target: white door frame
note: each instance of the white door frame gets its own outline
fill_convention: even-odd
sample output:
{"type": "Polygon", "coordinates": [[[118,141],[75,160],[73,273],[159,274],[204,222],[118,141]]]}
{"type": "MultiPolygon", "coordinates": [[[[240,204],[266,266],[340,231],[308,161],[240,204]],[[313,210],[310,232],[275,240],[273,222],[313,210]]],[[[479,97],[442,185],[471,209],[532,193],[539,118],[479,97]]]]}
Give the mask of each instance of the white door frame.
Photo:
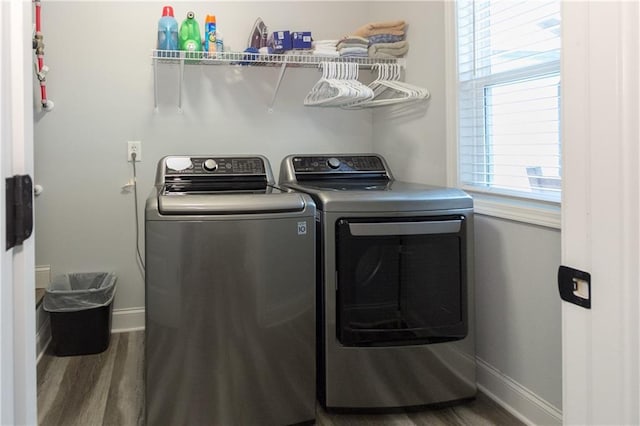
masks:
{"type": "Polygon", "coordinates": [[[562,10],[562,88],[563,164],[562,237],[562,263],[591,273],[591,311],[562,302],[563,365],[563,420],[565,424],[640,424],[639,362],[640,346],[639,293],[640,267],[640,158],[639,154],[640,42],[638,27],[640,20],[639,2],[611,1],[565,1],[562,10]]]}
{"type": "MultiPolygon", "coordinates": [[[[35,303],[34,238],[29,238],[20,246],[5,251],[6,232],[5,227],[5,186],[3,182],[0,200],[0,309],[0,425],[35,425],[37,421],[35,331],[35,303]]],[[[33,174],[33,100],[31,57],[31,2],[23,0],[2,0],[0,4],[0,43],[2,50],[0,57],[0,176],[2,180],[16,174],[33,174]]]]}

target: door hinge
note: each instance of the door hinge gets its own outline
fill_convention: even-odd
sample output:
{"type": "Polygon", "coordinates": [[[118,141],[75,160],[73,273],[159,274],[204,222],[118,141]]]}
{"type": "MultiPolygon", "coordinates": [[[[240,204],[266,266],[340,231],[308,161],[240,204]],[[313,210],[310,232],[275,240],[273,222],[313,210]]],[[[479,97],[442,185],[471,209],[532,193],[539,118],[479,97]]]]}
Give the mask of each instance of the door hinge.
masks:
{"type": "Polygon", "coordinates": [[[6,197],[6,251],[15,246],[20,245],[32,235],[33,227],[33,186],[31,177],[28,175],[16,175],[6,179],[6,185],[5,189],[6,197]]]}
{"type": "Polygon", "coordinates": [[[587,309],[591,309],[591,301],[590,274],[573,268],[561,265],[558,270],[558,286],[561,299],[587,309]]]}

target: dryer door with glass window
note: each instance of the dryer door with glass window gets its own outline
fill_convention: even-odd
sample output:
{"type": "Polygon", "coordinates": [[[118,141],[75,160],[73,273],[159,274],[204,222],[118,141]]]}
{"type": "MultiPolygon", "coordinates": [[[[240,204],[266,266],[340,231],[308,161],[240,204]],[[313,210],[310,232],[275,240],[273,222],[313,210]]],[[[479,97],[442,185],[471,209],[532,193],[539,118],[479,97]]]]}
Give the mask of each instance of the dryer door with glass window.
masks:
{"type": "Polygon", "coordinates": [[[336,318],[338,340],[345,346],[386,346],[437,343],[462,339],[467,335],[467,303],[465,218],[462,214],[412,218],[340,218],[336,224],[337,305],[336,318]]]}

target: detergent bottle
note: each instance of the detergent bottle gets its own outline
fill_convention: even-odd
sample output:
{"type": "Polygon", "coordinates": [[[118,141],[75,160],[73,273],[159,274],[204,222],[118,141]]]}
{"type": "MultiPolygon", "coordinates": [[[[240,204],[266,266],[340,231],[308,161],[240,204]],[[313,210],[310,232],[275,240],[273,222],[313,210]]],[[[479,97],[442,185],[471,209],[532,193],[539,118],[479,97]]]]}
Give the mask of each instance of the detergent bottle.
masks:
{"type": "Polygon", "coordinates": [[[173,8],[170,6],[165,6],[161,17],[158,24],[158,31],[157,50],[178,50],[178,24],[174,16],[173,8]]]}
{"type": "Polygon", "coordinates": [[[204,51],[211,53],[216,52],[216,19],[215,15],[206,15],[205,24],[205,32],[204,51]]]}
{"type": "Polygon", "coordinates": [[[186,19],[182,23],[179,32],[179,44],[180,50],[195,52],[198,51],[202,51],[200,31],[197,21],[196,22],[194,12],[191,11],[187,13],[186,19]]]}

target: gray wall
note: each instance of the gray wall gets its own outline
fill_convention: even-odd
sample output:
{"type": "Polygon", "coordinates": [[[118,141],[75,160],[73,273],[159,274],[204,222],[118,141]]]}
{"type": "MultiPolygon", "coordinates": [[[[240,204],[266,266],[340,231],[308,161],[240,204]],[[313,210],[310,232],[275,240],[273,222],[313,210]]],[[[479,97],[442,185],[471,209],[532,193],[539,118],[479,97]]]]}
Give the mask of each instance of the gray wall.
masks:
{"type": "Polygon", "coordinates": [[[404,81],[429,89],[431,97],[426,104],[409,108],[395,107],[375,109],[373,117],[373,148],[388,160],[397,179],[441,185],[446,185],[446,107],[445,78],[444,3],[437,1],[423,2],[372,2],[372,20],[385,20],[391,17],[402,17],[408,24],[407,39],[411,46],[406,56],[407,66],[404,81]]]}
{"type": "MultiPolygon", "coordinates": [[[[280,68],[185,67],[183,113],[177,110],[178,67],[164,65],[159,72],[159,111],[153,109],[153,70],[150,57],[163,4],[159,2],[54,2],[43,3],[43,29],[45,36],[49,95],[56,105],[53,111],[45,115],[36,114],[35,135],[35,182],[44,186],[44,193],[36,199],[36,264],[50,264],[54,275],[70,272],[112,270],[120,277],[114,309],[144,307],[144,280],[136,265],[135,252],[133,194],[120,189],[132,175],[131,164],[126,162],[126,140],[142,140],[142,162],[137,164],[140,214],[142,219],[144,200],[151,189],[157,160],[166,154],[212,154],[261,153],[270,159],[277,177],[279,161],[288,153],[370,151],[372,135],[371,112],[304,107],[302,101],[321,74],[315,69],[288,68],[272,114],[268,109],[280,68]]],[[[188,10],[194,10],[201,23],[206,12],[215,13],[226,42],[237,49],[245,47],[250,30],[256,17],[260,15],[271,29],[312,30],[317,38],[337,38],[366,22],[366,4],[351,2],[304,2],[304,9],[292,2],[231,2],[199,3],[175,2],[176,18],[181,22],[188,10]]]]}
{"type": "Polygon", "coordinates": [[[562,360],[561,303],[557,289],[557,270],[560,263],[560,234],[558,230],[480,215],[476,215],[475,228],[476,314],[477,324],[477,356],[560,410],[562,406],[562,360]]]}
{"type": "MultiPolygon", "coordinates": [[[[133,195],[120,189],[131,176],[131,166],[126,161],[126,140],[142,140],[143,162],[138,164],[141,209],[151,186],[157,160],[164,155],[174,153],[262,153],[270,158],[277,174],[279,160],[289,152],[376,151],[386,156],[399,179],[439,185],[446,184],[445,48],[444,6],[442,2],[358,2],[292,3],[255,2],[174,3],[179,22],[188,10],[195,10],[200,20],[208,11],[217,15],[218,27],[234,50],[244,46],[255,16],[261,16],[272,29],[311,29],[316,38],[337,38],[369,20],[404,18],[410,24],[408,38],[411,46],[407,59],[406,82],[427,87],[433,96],[425,108],[409,110],[348,111],[302,107],[302,100],[319,76],[315,69],[288,69],[272,114],[266,110],[280,70],[274,68],[188,67],[185,73],[183,112],[177,112],[177,68],[164,66],[160,71],[159,111],[153,112],[153,72],[149,55],[155,41],[156,24],[164,3],[140,2],[43,2],[43,14],[50,97],[57,103],[53,113],[35,116],[36,181],[46,189],[36,202],[36,263],[52,265],[52,275],[73,271],[114,270],[120,278],[115,308],[144,307],[143,279],[135,264],[133,195]]],[[[557,231],[478,215],[476,220],[477,356],[552,404],[561,407],[561,364],[560,305],[554,286],[555,272],[560,260],[560,235],[557,231]]]]}
{"type": "MultiPolygon", "coordinates": [[[[479,215],[475,217],[475,275],[476,295],[477,357],[556,407],[562,407],[561,306],[555,283],[555,276],[560,260],[560,232],[556,230],[479,215]]],[[[392,5],[385,3],[372,3],[372,19],[386,19],[392,16],[403,16],[410,25],[408,36],[411,46],[407,59],[406,81],[429,88],[431,97],[425,110],[399,111],[394,108],[386,108],[375,112],[373,117],[373,148],[387,158],[397,178],[410,181],[438,185],[446,185],[446,102],[445,78],[446,74],[445,15],[444,2],[397,2],[392,5]]]]}

